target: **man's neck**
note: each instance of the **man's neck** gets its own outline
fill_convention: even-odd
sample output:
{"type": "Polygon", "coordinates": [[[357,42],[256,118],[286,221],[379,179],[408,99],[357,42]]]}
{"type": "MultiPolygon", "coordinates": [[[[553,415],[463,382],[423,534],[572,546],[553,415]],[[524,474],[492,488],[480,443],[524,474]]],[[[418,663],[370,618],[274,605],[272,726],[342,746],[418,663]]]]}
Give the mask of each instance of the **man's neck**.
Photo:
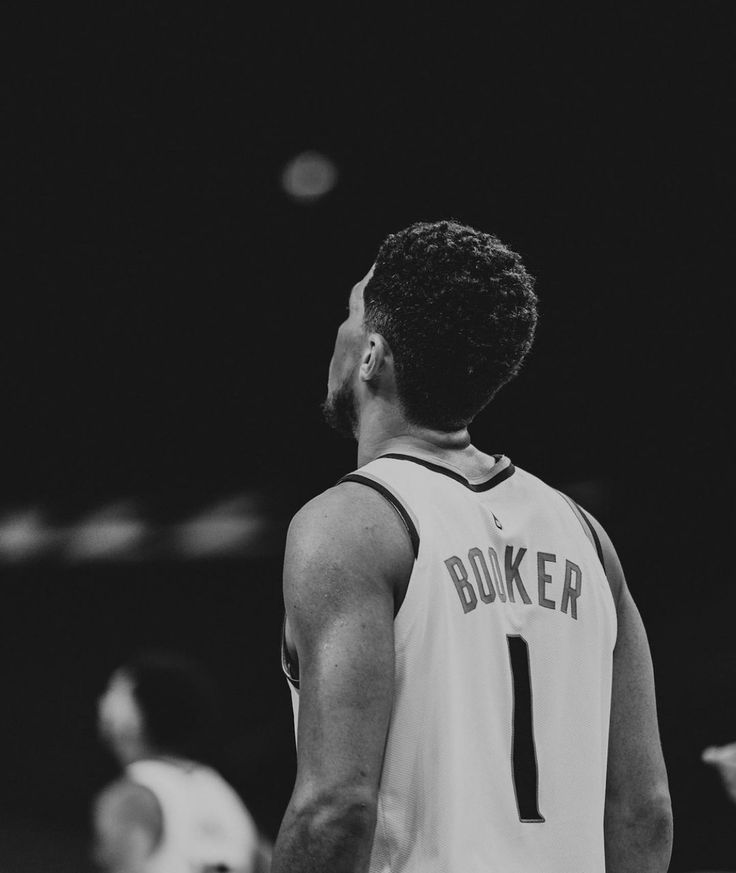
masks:
{"type": "Polygon", "coordinates": [[[117,755],[120,762],[123,766],[127,766],[142,760],[146,760],[164,757],[165,753],[151,745],[144,742],[130,743],[123,748],[118,748],[117,755]]]}
{"type": "Polygon", "coordinates": [[[467,427],[449,432],[436,430],[411,424],[400,414],[394,413],[389,416],[376,417],[362,422],[358,440],[358,466],[363,466],[378,457],[388,453],[415,452],[440,458],[449,457],[472,449],[469,433],[467,427]]]}

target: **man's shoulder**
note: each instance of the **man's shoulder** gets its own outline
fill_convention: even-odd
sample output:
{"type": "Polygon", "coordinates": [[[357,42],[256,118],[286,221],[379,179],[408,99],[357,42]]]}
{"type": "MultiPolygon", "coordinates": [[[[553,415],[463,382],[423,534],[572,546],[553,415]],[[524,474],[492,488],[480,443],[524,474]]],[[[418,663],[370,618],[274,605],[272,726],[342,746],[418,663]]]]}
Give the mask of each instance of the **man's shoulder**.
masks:
{"type": "Polygon", "coordinates": [[[345,486],[351,484],[340,482],[326,489],[313,497],[300,507],[291,519],[291,526],[317,523],[319,519],[329,516],[334,513],[343,510],[354,501],[354,497],[345,486]]]}
{"type": "Polygon", "coordinates": [[[289,530],[297,535],[327,533],[332,536],[339,536],[343,533],[350,536],[370,525],[394,527],[395,523],[395,513],[390,504],[380,492],[358,481],[341,481],[312,498],[297,511],[292,518],[289,530]]]}
{"type": "Polygon", "coordinates": [[[95,857],[101,869],[142,869],[141,865],[159,845],[163,836],[163,814],[157,798],[148,788],[124,777],[106,786],[97,796],[94,803],[93,826],[95,837],[95,857]]]}
{"type": "Polygon", "coordinates": [[[126,775],[106,785],[97,795],[94,803],[97,817],[108,818],[121,822],[156,825],[161,819],[161,808],[157,797],[151,789],[126,775]]]}
{"type": "Polygon", "coordinates": [[[292,518],[287,536],[285,570],[289,576],[294,569],[300,577],[309,566],[319,566],[332,569],[351,567],[356,574],[360,567],[376,575],[386,575],[394,579],[410,574],[414,559],[412,545],[404,526],[392,505],[378,492],[357,482],[342,482],[322,492],[303,505],[292,518]]]}

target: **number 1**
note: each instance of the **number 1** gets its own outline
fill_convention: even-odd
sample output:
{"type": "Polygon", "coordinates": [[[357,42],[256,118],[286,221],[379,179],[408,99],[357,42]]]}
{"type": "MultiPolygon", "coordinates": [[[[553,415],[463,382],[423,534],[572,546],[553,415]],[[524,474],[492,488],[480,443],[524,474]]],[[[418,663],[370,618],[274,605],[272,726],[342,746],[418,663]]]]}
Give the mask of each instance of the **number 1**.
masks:
{"type": "Polygon", "coordinates": [[[533,729],[532,697],[528,643],[519,635],[507,635],[513,687],[512,744],[513,781],[519,815],[521,822],[545,822],[544,817],[540,814],[538,806],[538,770],[533,729]]]}

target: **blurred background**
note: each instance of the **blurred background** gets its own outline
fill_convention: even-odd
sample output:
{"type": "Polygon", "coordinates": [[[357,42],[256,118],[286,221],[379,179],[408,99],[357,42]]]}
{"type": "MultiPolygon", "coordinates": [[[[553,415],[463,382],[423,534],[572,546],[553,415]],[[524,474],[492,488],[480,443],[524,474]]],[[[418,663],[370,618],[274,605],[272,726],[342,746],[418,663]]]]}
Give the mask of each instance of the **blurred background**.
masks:
{"type": "Polygon", "coordinates": [[[291,789],[295,762],[289,694],[280,672],[281,558],[287,522],[300,505],[354,467],[355,447],[326,429],[319,413],[334,336],[352,286],[369,269],[383,236],[416,220],[452,217],[495,233],[521,253],[537,281],[543,314],[536,347],[524,371],[474,424],[473,441],[566,490],[600,519],[614,539],[651,638],[675,817],[673,871],[736,866],[735,809],[699,756],[705,745],[736,740],[736,651],[732,565],[732,277],[725,261],[733,242],[734,4],[705,1],[661,4],[492,4],[484,8],[344,6],[338,13],[312,6],[116,4],[5,7],[3,270],[0,327],[2,434],[0,508],[0,590],[2,594],[2,777],[0,781],[0,870],[87,871],[90,799],[115,771],[95,738],[95,702],[110,672],[139,646],[170,647],[199,657],[216,675],[228,709],[227,773],[263,830],[274,838],[291,789]]]}

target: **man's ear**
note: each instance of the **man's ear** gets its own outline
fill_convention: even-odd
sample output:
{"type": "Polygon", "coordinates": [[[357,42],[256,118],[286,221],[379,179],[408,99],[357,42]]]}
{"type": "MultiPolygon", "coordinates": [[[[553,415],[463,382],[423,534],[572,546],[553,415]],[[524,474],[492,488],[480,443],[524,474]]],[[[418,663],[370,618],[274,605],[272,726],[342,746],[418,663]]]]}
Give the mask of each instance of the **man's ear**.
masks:
{"type": "Polygon", "coordinates": [[[380,376],[391,363],[391,351],[383,336],[377,333],[370,333],[366,339],[366,343],[361,356],[359,368],[359,375],[361,380],[367,382],[373,381],[380,376]]]}

